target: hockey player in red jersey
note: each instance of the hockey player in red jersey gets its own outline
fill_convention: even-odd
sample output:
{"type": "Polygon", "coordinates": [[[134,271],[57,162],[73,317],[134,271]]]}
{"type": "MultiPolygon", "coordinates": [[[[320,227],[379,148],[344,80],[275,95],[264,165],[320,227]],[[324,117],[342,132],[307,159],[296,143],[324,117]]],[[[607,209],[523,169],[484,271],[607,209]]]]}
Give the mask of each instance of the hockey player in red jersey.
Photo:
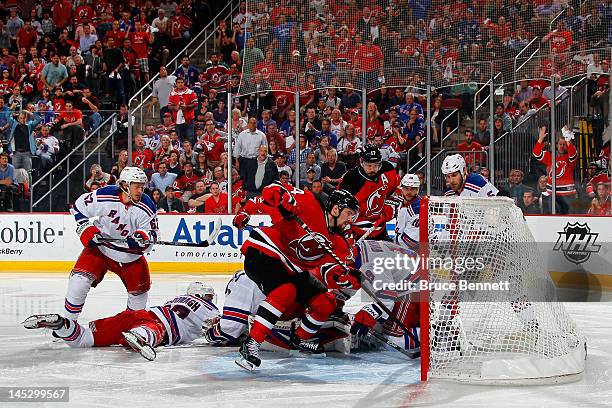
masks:
{"type": "Polygon", "coordinates": [[[236,363],[247,370],[252,370],[260,365],[259,350],[262,343],[285,311],[297,304],[303,305],[306,311],[291,341],[293,347],[303,352],[318,353],[323,351],[319,344],[308,340],[313,336],[336,308],[336,298],[327,289],[347,288],[358,289],[360,285],[360,271],[347,265],[352,257],[352,251],[343,233],[359,212],[359,204],[351,194],[343,190],[334,190],[325,208],[311,192],[294,189],[290,191],[274,186],[266,197],[264,205],[277,208],[280,218],[273,216],[274,221],[272,226],[255,229],[240,249],[244,255],[244,265],[247,276],[256,283],[267,298],[259,306],[248,338],[242,345],[236,363]],[[323,245],[329,247],[345,265],[340,265],[323,249],[323,245]],[[307,232],[295,218],[302,218],[312,233],[307,232]],[[311,270],[318,270],[323,282],[310,273],[311,270]]]}
{"type": "Polygon", "coordinates": [[[117,344],[130,347],[141,354],[145,359],[152,360],[156,357],[155,347],[167,345],[187,344],[201,336],[204,322],[217,319],[219,315],[217,307],[212,303],[214,296],[214,290],[211,286],[201,282],[192,282],[188,287],[185,295],[178,296],[161,306],[156,306],[146,310],[126,310],[114,316],[92,321],[88,326],[82,325],[73,320],[62,317],[57,314],[33,315],[26,319],[23,324],[26,329],[51,328],[55,336],[62,339],[71,347],[80,348],[109,346],[117,344]]]}
{"type": "Polygon", "coordinates": [[[366,145],[361,154],[361,165],[347,171],[341,181],[338,188],[346,190],[354,196],[360,204],[359,217],[352,227],[356,240],[372,227],[373,229],[368,238],[375,240],[390,240],[386,230],[386,222],[391,220],[395,215],[394,207],[385,201],[392,196],[399,184],[399,177],[394,167],[390,162],[382,160],[382,156],[378,147],[374,145],[366,145]]]}

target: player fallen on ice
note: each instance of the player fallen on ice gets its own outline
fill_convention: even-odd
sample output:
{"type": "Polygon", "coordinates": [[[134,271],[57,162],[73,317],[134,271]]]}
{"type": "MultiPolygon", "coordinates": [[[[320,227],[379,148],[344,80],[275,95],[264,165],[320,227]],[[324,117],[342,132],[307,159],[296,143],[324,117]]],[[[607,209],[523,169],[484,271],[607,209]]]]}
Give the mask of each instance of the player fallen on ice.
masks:
{"type": "Polygon", "coordinates": [[[156,356],[155,348],[161,346],[187,344],[202,336],[203,325],[218,318],[219,312],[213,301],[215,293],[211,285],[200,282],[191,282],[185,294],[168,301],[162,306],[157,306],[144,310],[126,310],[114,316],[93,321],[86,325],[82,325],[73,320],[54,314],[33,315],[26,319],[23,324],[26,329],[50,328],[55,336],[64,340],[69,347],[81,348],[117,345],[128,346],[148,360],[153,360],[156,356]]]}
{"type": "Polygon", "coordinates": [[[378,147],[370,144],[365,146],[361,154],[360,165],[347,171],[342,178],[338,188],[348,191],[360,202],[359,216],[354,224],[352,229],[356,239],[364,235],[370,229],[374,229],[369,234],[368,239],[390,241],[386,228],[386,223],[395,217],[395,208],[387,200],[392,199],[395,191],[399,184],[399,177],[393,165],[388,161],[382,160],[382,155],[378,147]]]}
{"type": "Polygon", "coordinates": [[[244,264],[246,275],[259,286],[267,298],[259,305],[248,337],[241,347],[236,363],[247,370],[252,370],[261,364],[259,352],[261,345],[283,314],[297,303],[306,309],[300,324],[291,339],[293,348],[309,353],[322,353],[323,349],[317,342],[309,341],[336,308],[336,297],[328,291],[328,287],[358,289],[360,285],[360,272],[349,265],[354,255],[343,233],[359,214],[359,204],[353,195],[343,190],[334,190],[325,206],[309,191],[279,189],[277,194],[268,194],[265,205],[276,208],[282,216],[270,226],[254,229],[241,249],[244,256],[244,264]],[[323,246],[329,247],[344,264],[340,264],[327,253],[323,246]],[[312,232],[308,232],[296,218],[302,219],[312,232]],[[321,281],[308,271],[316,270],[321,277],[321,281]]]}
{"type": "Polygon", "coordinates": [[[152,199],[143,192],[147,181],[145,172],[137,167],[127,167],[122,170],[116,185],[109,186],[81,195],[70,209],[77,224],[76,231],[84,247],[70,275],[65,301],[64,317],[74,320],[78,319],[90,289],[97,286],[103,279],[107,271],[112,271],[120,277],[128,293],[127,310],[140,310],[146,307],[150,282],[149,268],[144,254],[148,252],[157,239],[158,233],[157,208],[152,199]],[[107,242],[104,238],[119,239],[126,239],[126,242],[107,242]]]}

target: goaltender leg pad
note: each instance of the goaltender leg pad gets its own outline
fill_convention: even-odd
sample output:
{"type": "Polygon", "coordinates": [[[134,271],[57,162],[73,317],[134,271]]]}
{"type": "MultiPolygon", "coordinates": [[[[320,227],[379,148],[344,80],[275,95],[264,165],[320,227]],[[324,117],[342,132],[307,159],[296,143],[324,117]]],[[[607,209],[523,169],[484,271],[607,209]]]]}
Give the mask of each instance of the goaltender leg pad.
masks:
{"type": "MultiPolygon", "coordinates": [[[[331,320],[323,323],[320,329],[311,339],[322,345],[325,351],[338,352],[346,354],[350,353],[350,325],[339,321],[331,320]]],[[[271,351],[287,351],[291,349],[290,342],[292,327],[297,327],[300,323],[300,318],[287,321],[279,321],[271,331],[271,332],[262,345],[262,350],[271,351]]]]}

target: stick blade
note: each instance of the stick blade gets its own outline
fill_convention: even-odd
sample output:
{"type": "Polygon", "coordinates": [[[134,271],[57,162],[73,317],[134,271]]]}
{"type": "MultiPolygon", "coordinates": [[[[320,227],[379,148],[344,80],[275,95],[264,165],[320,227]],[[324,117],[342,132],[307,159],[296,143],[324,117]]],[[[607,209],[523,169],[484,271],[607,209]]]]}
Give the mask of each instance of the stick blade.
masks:
{"type": "Polygon", "coordinates": [[[217,237],[220,231],[221,225],[222,227],[222,222],[221,218],[217,218],[214,222],[214,224],[213,228],[209,233],[209,235],[206,241],[211,246],[217,237]]]}

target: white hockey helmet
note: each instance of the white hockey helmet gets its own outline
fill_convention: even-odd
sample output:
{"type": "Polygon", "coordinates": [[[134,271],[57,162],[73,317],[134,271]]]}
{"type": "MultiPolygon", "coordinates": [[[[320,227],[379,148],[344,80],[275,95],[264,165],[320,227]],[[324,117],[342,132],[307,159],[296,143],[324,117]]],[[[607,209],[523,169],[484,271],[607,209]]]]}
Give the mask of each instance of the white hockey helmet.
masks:
{"type": "Polygon", "coordinates": [[[462,175],[465,174],[466,168],[466,163],[464,158],[459,154],[453,154],[455,155],[450,155],[445,158],[441,167],[442,173],[445,175],[451,174],[459,171],[462,175]]]}
{"type": "Polygon", "coordinates": [[[400,187],[410,187],[419,188],[420,186],[420,182],[419,177],[415,174],[405,174],[401,180],[400,185],[400,187]]]}
{"type": "Polygon", "coordinates": [[[129,166],[124,168],[121,172],[119,177],[118,182],[124,181],[129,186],[133,182],[146,184],[148,180],[146,175],[144,171],[138,167],[131,167],[129,166]]]}
{"type": "Polygon", "coordinates": [[[204,299],[208,295],[210,295],[212,301],[215,297],[215,292],[213,287],[206,283],[197,281],[189,284],[187,290],[187,294],[204,299]]]}

